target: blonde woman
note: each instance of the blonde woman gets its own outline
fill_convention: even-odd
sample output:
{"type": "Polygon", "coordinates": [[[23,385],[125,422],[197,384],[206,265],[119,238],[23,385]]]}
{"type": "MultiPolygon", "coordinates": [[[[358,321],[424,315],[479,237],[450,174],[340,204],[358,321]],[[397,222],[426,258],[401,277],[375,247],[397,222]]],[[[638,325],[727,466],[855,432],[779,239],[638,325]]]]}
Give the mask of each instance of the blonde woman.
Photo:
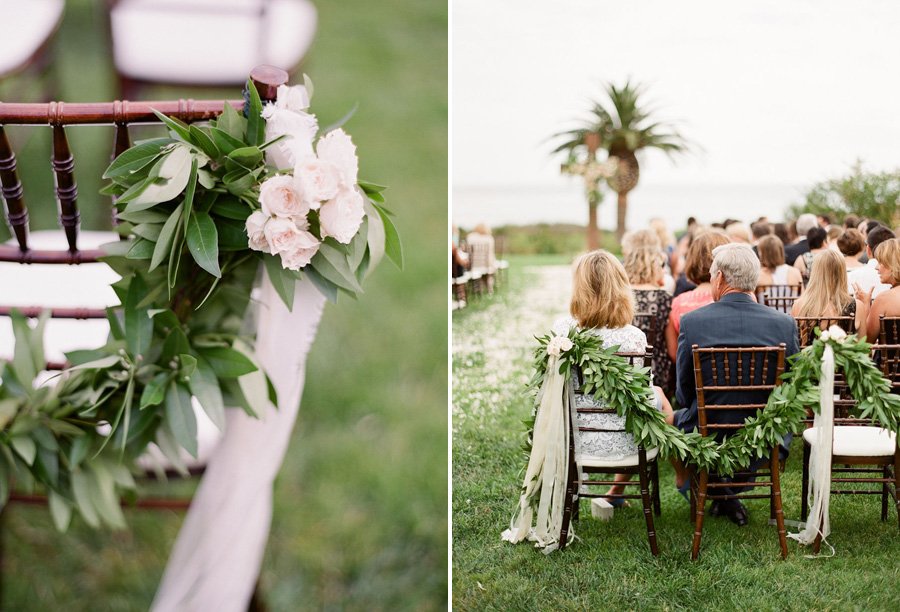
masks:
{"type": "MultiPolygon", "coordinates": [[[[668,397],[674,393],[674,374],[673,363],[668,354],[665,343],[664,332],[671,309],[672,301],[671,295],[663,289],[663,277],[662,256],[658,250],[652,247],[645,247],[630,250],[624,257],[624,267],[633,292],[636,312],[650,315],[655,321],[656,337],[648,338],[653,347],[653,355],[654,359],[652,369],[655,383],[663,389],[668,397]]],[[[642,329],[646,335],[650,333],[649,325],[642,329]]]]}
{"type": "MultiPolygon", "coordinates": [[[[890,289],[882,292],[875,298],[867,319],[867,335],[874,342],[878,335],[880,327],[880,315],[891,317],[900,316],[900,240],[894,238],[883,242],[875,249],[875,257],[878,262],[878,270],[880,281],[889,285],[890,289]]],[[[892,343],[898,339],[891,339],[892,343]]]]}
{"type": "MultiPolygon", "coordinates": [[[[815,257],[810,276],[809,284],[804,294],[796,300],[790,314],[795,317],[811,317],[822,318],[842,316],[855,316],[854,328],[861,338],[866,338],[866,323],[869,312],[871,299],[871,290],[866,291],[854,286],[855,296],[851,296],[847,289],[847,271],[843,256],[834,250],[826,249],[819,252],[815,257]]],[[[814,329],[799,329],[801,338],[807,341],[802,343],[807,345],[814,336],[814,329]]]]}
{"type": "Polygon", "coordinates": [[[623,237],[622,244],[623,259],[627,259],[631,252],[641,249],[646,249],[655,250],[658,254],[662,268],[662,274],[661,287],[670,294],[673,292],[675,285],[675,280],[667,267],[669,262],[669,256],[660,239],[660,234],[657,230],[649,229],[643,229],[626,233],[623,237]]]}
{"type": "MultiPolygon", "coordinates": [[[[605,348],[617,345],[622,352],[638,353],[646,351],[647,341],[643,332],[631,324],[633,317],[633,297],[626,273],[621,263],[607,251],[597,250],[581,256],[575,263],[572,296],[570,304],[571,317],[557,321],[553,328],[557,334],[566,334],[570,328],[586,329],[600,337],[605,348]]],[[[601,457],[605,459],[621,459],[639,452],[631,435],[624,432],[582,432],[576,438],[576,460],[581,456],[601,457]]],[[[578,414],[577,426],[607,429],[624,429],[625,419],[613,414],[578,414]]],[[[605,403],[598,403],[591,397],[577,393],[575,397],[575,407],[606,407],[605,403]]],[[[671,420],[672,409],[660,389],[656,387],[657,407],[671,420]]],[[[608,494],[621,494],[622,486],[612,485],[608,494]]],[[[606,499],[614,506],[623,506],[624,499],[606,499]]],[[[616,475],[616,482],[626,482],[630,475],[616,475]]]]}

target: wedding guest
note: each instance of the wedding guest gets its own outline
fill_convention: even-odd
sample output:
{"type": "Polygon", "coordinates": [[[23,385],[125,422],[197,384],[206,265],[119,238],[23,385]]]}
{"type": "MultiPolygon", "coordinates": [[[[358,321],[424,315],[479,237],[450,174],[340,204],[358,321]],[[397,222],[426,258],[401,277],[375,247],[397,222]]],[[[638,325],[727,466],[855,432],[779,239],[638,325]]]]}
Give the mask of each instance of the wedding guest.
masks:
{"type": "MultiPolygon", "coordinates": [[[[878,271],[881,282],[891,287],[876,297],[869,312],[867,324],[867,336],[874,341],[878,338],[880,326],[880,316],[896,317],[900,315],[900,240],[895,238],[882,241],[875,250],[875,255],[878,262],[878,271]]],[[[893,338],[888,340],[896,343],[899,339],[893,338]]]]}
{"type": "Polygon", "coordinates": [[[752,244],[757,246],[761,239],[774,233],[771,225],[766,221],[759,220],[751,224],[750,228],[752,235],[752,244]]]}
{"type": "Polygon", "coordinates": [[[826,230],[819,227],[813,227],[806,233],[806,242],[809,250],[799,255],[794,262],[794,267],[799,270],[803,278],[804,283],[808,283],[809,278],[815,255],[823,251],[828,248],[828,239],[826,230]]]}
{"type": "Polygon", "coordinates": [[[493,292],[494,274],[496,270],[495,243],[489,227],[485,223],[480,223],[470,232],[466,236],[467,250],[470,270],[481,273],[486,280],[488,294],[493,292]]]}
{"type": "Polygon", "coordinates": [[[782,241],[783,245],[787,245],[791,243],[788,232],[788,225],[784,223],[776,223],[772,226],[773,234],[776,235],[782,241]]]}
{"type": "Polygon", "coordinates": [[[675,282],[671,275],[666,271],[665,267],[668,255],[662,247],[658,233],[650,229],[644,229],[626,233],[623,237],[621,245],[624,259],[633,251],[640,249],[650,249],[655,250],[660,258],[661,265],[663,266],[663,282],[662,287],[671,294],[675,286],[675,282]]]}
{"type": "Polygon", "coordinates": [[[785,263],[784,247],[782,242],[776,235],[768,235],[759,240],[757,248],[761,266],[759,281],[759,288],[769,285],[779,285],[798,286],[802,285],[802,276],[797,269],[785,263]]]}
{"type": "Polygon", "coordinates": [[[877,261],[874,254],[880,244],[896,237],[894,232],[883,226],[879,225],[868,232],[866,239],[866,253],[867,259],[864,267],[852,271],[852,281],[856,283],[864,290],[872,290],[872,295],[875,299],[882,293],[890,289],[890,285],[881,281],[877,261]]]}
{"type": "Polygon", "coordinates": [[[666,260],[663,265],[666,273],[673,277],[677,274],[678,260],[677,245],[674,233],[671,232],[663,219],[655,217],[650,219],[649,223],[650,229],[656,232],[659,239],[662,251],[666,254],[666,260]]]}
{"type": "Polygon", "coordinates": [[[817,216],[817,220],[820,227],[827,230],[830,225],[831,227],[831,217],[827,214],[821,214],[817,216]]]}
{"type": "Polygon", "coordinates": [[[694,239],[688,252],[685,271],[686,276],[689,281],[697,286],[693,289],[681,294],[673,299],[672,306],[665,332],[667,348],[670,357],[674,362],[676,355],[678,334],[680,329],[680,320],[683,315],[696,309],[711,303],[713,299],[711,289],[709,269],[712,262],[712,252],[714,248],[729,242],[728,237],[720,230],[710,229],[699,235],[694,239]]]}
{"type": "Polygon", "coordinates": [[[848,288],[852,288],[852,286],[855,281],[854,274],[866,268],[865,264],[860,261],[860,257],[864,254],[866,244],[862,233],[854,227],[845,230],[837,241],[837,247],[839,251],[844,257],[848,275],[848,288]]]}
{"type": "MultiPolygon", "coordinates": [[[[866,291],[855,285],[853,296],[848,292],[846,264],[842,255],[830,249],[826,249],[815,255],[815,262],[806,291],[795,302],[790,314],[795,317],[810,317],[823,318],[841,316],[855,316],[853,329],[864,339],[866,335],[866,323],[871,301],[871,291],[866,291]]],[[[809,344],[814,338],[814,326],[799,330],[804,340],[803,344],[809,344]]]]}
{"type": "Polygon", "coordinates": [[[840,237],[843,233],[843,228],[839,226],[835,225],[830,225],[826,230],[829,247],[834,250],[838,250],[836,242],[840,237]]]}
{"type": "Polygon", "coordinates": [[[806,213],[797,218],[795,225],[796,235],[800,238],[794,243],[785,242],[785,261],[790,265],[794,265],[795,260],[804,253],[809,251],[810,247],[807,243],[807,233],[811,229],[818,226],[816,216],[810,213],[806,213]]]}
{"type": "MultiPolygon", "coordinates": [[[[798,352],[796,324],[789,316],[759,304],[754,299],[753,292],[758,283],[760,263],[748,245],[726,244],[713,248],[709,273],[713,303],[685,314],[681,320],[676,363],[676,398],[682,408],[672,415],[672,424],[687,432],[693,431],[698,425],[697,397],[691,345],[697,345],[702,348],[728,346],[749,347],[786,345],[786,357],[798,352]]],[[[747,525],[750,514],[738,500],[715,501],[709,512],[712,516],[726,516],[739,526],[747,525]]],[[[768,393],[744,392],[729,393],[729,402],[734,404],[764,402],[768,393]]],[[[716,411],[714,417],[719,423],[742,423],[747,413],[723,411],[716,411]]],[[[686,473],[678,467],[678,484],[686,483],[686,473]]],[[[790,440],[786,437],[781,450],[782,458],[786,457],[790,440]]],[[[726,494],[739,492],[722,487],[715,492],[726,494]]],[[[724,432],[719,435],[720,440],[725,437],[724,432]]]]}
{"type": "MultiPolygon", "coordinates": [[[[620,352],[639,353],[646,351],[647,341],[643,332],[631,324],[634,313],[634,299],[624,267],[612,254],[602,249],[583,254],[575,263],[570,308],[571,317],[556,322],[552,328],[556,334],[565,334],[573,327],[589,330],[601,338],[604,348],[618,345],[620,352]]],[[[636,454],[638,449],[631,435],[624,432],[581,432],[576,441],[576,455],[587,455],[613,460],[636,454]]],[[[625,419],[613,414],[579,414],[577,426],[605,429],[624,429],[625,419]]],[[[672,408],[661,389],[655,386],[657,408],[671,421],[672,408]]],[[[598,404],[592,397],[576,393],[575,407],[607,407],[603,404],[598,404]]],[[[624,500],[617,498],[606,498],[614,506],[624,506],[624,500]]],[[[616,482],[627,482],[630,478],[629,474],[616,474],[616,482]]],[[[607,493],[616,494],[622,491],[622,485],[613,485],[607,493]]]]}
{"type": "Polygon", "coordinates": [[[731,241],[737,243],[751,244],[753,241],[753,237],[749,228],[743,222],[732,222],[725,227],[725,231],[731,241]]]}
{"type": "Polygon", "coordinates": [[[843,226],[846,230],[851,228],[856,229],[860,222],[860,218],[856,215],[852,214],[848,214],[844,219],[843,226]]]}
{"type": "MultiPolygon", "coordinates": [[[[624,258],[624,267],[633,292],[636,312],[649,314],[655,320],[656,337],[647,337],[653,345],[653,360],[652,369],[654,383],[662,388],[668,397],[674,392],[673,364],[668,355],[664,339],[664,330],[667,323],[672,302],[672,297],[663,287],[663,268],[659,252],[652,248],[644,247],[630,250],[624,258]]],[[[646,335],[650,330],[642,328],[646,335]]]]}

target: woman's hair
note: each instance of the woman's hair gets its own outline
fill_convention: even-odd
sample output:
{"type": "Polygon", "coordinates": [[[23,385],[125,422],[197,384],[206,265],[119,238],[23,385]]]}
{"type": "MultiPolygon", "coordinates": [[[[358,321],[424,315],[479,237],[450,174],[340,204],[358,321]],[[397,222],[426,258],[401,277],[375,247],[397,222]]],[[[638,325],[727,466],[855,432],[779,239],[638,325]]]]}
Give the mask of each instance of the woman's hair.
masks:
{"type": "Polygon", "coordinates": [[[891,280],[890,284],[893,286],[900,284],[900,240],[895,238],[886,240],[879,244],[874,254],[879,264],[887,266],[891,271],[891,280]]]}
{"type": "Polygon", "coordinates": [[[798,316],[811,317],[840,316],[849,303],[853,301],[853,297],[848,293],[848,281],[845,260],[837,251],[827,249],[815,255],[809,281],[798,316]]]}
{"type": "Polygon", "coordinates": [[[810,249],[817,249],[822,248],[827,237],[827,233],[826,230],[820,227],[813,227],[806,233],[807,239],[807,243],[810,249]]]}
{"type": "Polygon", "coordinates": [[[847,228],[841,235],[837,241],[838,248],[843,255],[848,256],[854,256],[858,255],[864,250],[866,245],[864,236],[857,228],[847,228]]]}
{"type": "Polygon", "coordinates": [[[783,241],[777,236],[771,234],[760,239],[757,245],[757,248],[761,266],[773,272],[776,267],[785,263],[785,255],[783,241]]]}
{"type": "Polygon", "coordinates": [[[834,225],[830,225],[826,230],[826,232],[829,242],[833,243],[840,238],[843,233],[843,228],[839,226],[834,225]]]}
{"type": "Polygon", "coordinates": [[[662,249],[665,249],[670,246],[675,244],[676,240],[674,234],[668,229],[667,225],[663,219],[656,217],[649,220],[649,227],[657,234],[662,249]]]}
{"type": "Polygon", "coordinates": [[[788,226],[783,223],[775,223],[773,226],[773,232],[776,236],[780,238],[783,244],[787,244],[789,241],[788,226]]]}
{"type": "Polygon", "coordinates": [[[726,234],[722,230],[709,229],[696,236],[690,246],[686,257],[685,274],[688,280],[697,285],[710,281],[710,267],[713,261],[712,250],[716,247],[730,242],[726,234]]]}
{"type": "Polygon", "coordinates": [[[655,283],[662,275],[662,255],[659,249],[652,247],[632,248],[624,257],[624,268],[631,284],[635,285],[649,283],[655,283]]]}
{"type": "Polygon", "coordinates": [[[473,228],[472,232],[484,235],[490,235],[491,231],[489,227],[484,223],[480,223],[473,228]]]}
{"type": "Polygon", "coordinates": [[[659,252],[662,252],[662,244],[656,232],[649,229],[643,229],[626,233],[623,237],[621,243],[623,255],[627,257],[630,252],[637,249],[648,248],[652,248],[659,252]]]}
{"type": "Polygon", "coordinates": [[[744,223],[737,221],[726,225],[725,231],[729,238],[734,242],[752,243],[753,236],[749,228],[744,223]]]}
{"type": "Polygon", "coordinates": [[[596,250],[583,255],[575,262],[573,292],[569,311],[581,328],[620,328],[631,323],[634,309],[632,292],[623,266],[615,257],[605,250],[596,250]]]}

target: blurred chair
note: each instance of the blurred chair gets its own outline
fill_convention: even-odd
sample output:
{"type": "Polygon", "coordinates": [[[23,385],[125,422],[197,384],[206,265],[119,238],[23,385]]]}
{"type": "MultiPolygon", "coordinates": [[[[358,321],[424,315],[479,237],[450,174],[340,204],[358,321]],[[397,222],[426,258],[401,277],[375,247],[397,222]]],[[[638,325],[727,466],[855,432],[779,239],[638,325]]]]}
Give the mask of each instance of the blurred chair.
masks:
{"type": "MultiPolygon", "coordinates": [[[[560,550],[566,547],[571,520],[578,520],[580,498],[641,499],[650,549],[654,557],[659,554],[653,516],[659,516],[661,512],[657,458],[658,450],[639,447],[637,454],[618,459],[578,454],[578,437],[584,432],[606,432],[625,433],[625,429],[603,429],[594,427],[578,426],[575,414],[616,414],[616,409],[608,407],[584,407],[573,405],[572,416],[569,420],[568,480],[566,486],[563,517],[559,543],[560,550]],[[640,492],[608,495],[606,491],[591,494],[590,487],[600,486],[605,489],[614,484],[629,487],[638,487],[640,492]],[[638,482],[616,482],[610,479],[601,480],[581,479],[593,474],[605,474],[611,476],[618,474],[638,475],[638,482]]],[[[639,360],[638,365],[650,367],[652,359],[652,347],[648,347],[647,353],[615,353],[633,365],[639,360]]],[[[573,392],[580,391],[582,378],[580,369],[575,367],[569,383],[573,392]]]]}
{"type": "MultiPolygon", "coordinates": [[[[888,500],[892,498],[898,514],[898,527],[900,527],[900,500],[897,476],[900,472],[900,450],[894,433],[882,427],[872,426],[872,420],[852,416],[852,407],[857,404],[857,399],[835,400],[835,413],[833,421],[824,425],[832,428],[831,485],[848,488],[831,489],[830,494],[853,495],[881,495],[881,520],[886,521],[888,513],[888,500]],[[860,487],[865,483],[881,485],[877,487],[860,487]]],[[[873,350],[873,360],[878,364],[883,376],[890,381],[894,393],[900,392],[900,345],[874,345],[873,350]]],[[[817,430],[810,427],[803,431],[804,445],[802,485],[801,492],[801,516],[807,519],[811,448],[817,443],[817,430]]],[[[835,392],[843,398],[849,398],[845,382],[835,376],[835,392]]],[[[821,544],[821,534],[813,542],[813,552],[818,554],[821,544]]]]}
{"type": "MultiPolygon", "coordinates": [[[[727,434],[732,435],[744,427],[743,420],[754,415],[765,407],[769,393],[780,384],[785,367],[785,344],[775,347],[733,348],[700,348],[696,345],[692,346],[698,408],[699,431],[702,436],[715,436],[721,439],[727,434]]],[[[726,479],[705,470],[699,470],[695,492],[692,487],[691,504],[695,522],[695,530],[692,549],[692,559],[698,559],[703,531],[706,500],[723,501],[751,498],[764,498],[770,500],[770,517],[774,519],[777,527],[782,559],[788,554],[782,506],[780,479],[780,449],[775,445],[767,458],[768,468],[757,470],[748,469],[735,473],[726,479]],[[745,493],[745,489],[752,489],[766,486],[770,492],[763,494],[745,493]]]]}
{"type": "Polygon", "coordinates": [[[63,14],[64,0],[0,0],[0,79],[24,72],[32,73],[45,82],[42,94],[45,99],[51,97],[51,84],[47,78],[51,64],[52,39],[60,24],[63,14]]]}
{"type": "Polygon", "coordinates": [[[799,334],[799,344],[802,349],[814,342],[816,338],[815,333],[815,329],[817,328],[823,331],[834,325],[838,326],[848,334],[855,333],[855,316],[838,316],[834,317],[795,317],[799,334]]]}
{"type": "Polygon", "coordinates": [[[768,285],[759,285],[755,290],[756,297],[758,302],[784,313],[789,314],[794,303],[801,294],[803,289],[802,285],[789,285],[772,284],[768,285]]]}
{"type": "MultiPolygon", "coordinates": [[[[900,343],[900,317],[892,316],[892,317],[881,315],[879,318],[880,322],[879,329],[879,335],[877,341],[880,344],[893,344],[900,343]]],[[[875,340],[870,338],[870,341],[875,340]]]]}
{"type": "Polygon", "coordinates": [[[127,99],[135,99],[142,86],[150,84],[183,85],[205,87],[242,85],[253,67],[260,65],[271,65],[291,72],[297,68],[312,44],[317,24],[317,11],[309,0],[109,0],[114,65],[119,78],[121,95],[127,99]]]}

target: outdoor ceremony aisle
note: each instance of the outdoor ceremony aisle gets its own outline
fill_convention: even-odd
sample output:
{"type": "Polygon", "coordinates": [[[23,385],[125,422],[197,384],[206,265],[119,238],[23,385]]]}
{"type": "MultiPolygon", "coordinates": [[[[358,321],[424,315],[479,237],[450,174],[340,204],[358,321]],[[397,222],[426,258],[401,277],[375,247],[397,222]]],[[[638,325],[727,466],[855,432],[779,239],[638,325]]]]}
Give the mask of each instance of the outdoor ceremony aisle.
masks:
{"type": "MultiPolygon", "coordinates": [[[[527,458],[523,452],[525,420],[531,415],[531,402],[524,389],[531,376],[534,336],[546,333],[556,318],[566,315],[571,283],[569,266],[557,256],[551,265],[538,265],[542,259],[512,257],[508,286],[492,298],[453,314],[453,378],[452,401],[453,455],[453,608],[460,610],[572,610],[613,608],[682,610],[720,608],[805,609],[836,608],[843,602],[868,609],[893,609],[897,599],[890,585],[900,576],[900,536],[893,507],[885,524],[880,521],[880,504],[874,496],[839,496],[831,501],[832,541],[838,552],[832,559],[804,559],[806,551],[790,541],[788,559],[781,562],[775,529],[767,525],[768,501],[750,500],[750,525],[741,529],[722,518],[708,518],[704,527],[703,549],[699,561],[690,562],[692,526],[688,520],[688,504],[675,492],[671,466],[660,464],[662,515],[656,521],[661,556],[652,558],[647,543],[645,525],[639,504],[617,512],[609,524],[593,520],[585,504],[575,530],[579,540],[563,551],[544,555],[527,543],[515,545],[500,541],[517,501],[527,458]]],[[[795,442],[782,482],[785,514],[788,519],[799,519],[802,446],[795,442]]]]}

